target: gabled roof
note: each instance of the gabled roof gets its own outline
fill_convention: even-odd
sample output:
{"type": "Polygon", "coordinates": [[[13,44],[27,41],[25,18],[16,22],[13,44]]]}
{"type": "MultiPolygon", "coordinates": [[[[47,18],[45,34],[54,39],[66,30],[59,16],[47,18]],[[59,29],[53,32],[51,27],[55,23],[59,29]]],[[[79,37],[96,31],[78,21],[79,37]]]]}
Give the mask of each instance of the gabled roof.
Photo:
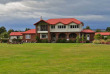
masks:
{"type": "Polygon", "coordinates": [[[95,35],[100,34],[106,36],[110,35],[110,32],[98,32],[96,33],[95,34],[95,35]]]}
{"type": "Polygon", "coordinates": [[[39,21],[38,22],[33,25],[35,25],[43,21],[44,22],[45,22],[49,24],[51,24],[44,20],[41,20],[39,21]]]}
{"type": "Polygon", "coordinates": [[[22,32],[12,32],[11,31],[10,36],[22,36],[22,32]]]}
{"type": "Polygon", "coordinates": [[[95,31],[89,29],[85,29],[80,32],[84,33],[95,33],[95,31]]]}
{"type": "Polygon", "coordinates": [[[30,30],[23,32],[12,32],[11,31],[10,36],[22,36],[24,34],[36,34],[36,30],[34,29],[30,29],[30,30]]]}
{"type": "Polygon", "coordinates": [[[21,33],[24,34],[36,34],[36,29],[31,29],[29,30],[21,33]]]}
{"type": "Polygon", "coordinates": [[[42,21],[43,21],[51,25],[55,25],[59,23],[61,23],[67,25],[73,22],[73,23],[80,24],[84,24],[82,22],[74,18],[60,18],[56,19],[51,19],[45,20],[41,20],[38,22],[33,25],[35,25],[42,21]]]}

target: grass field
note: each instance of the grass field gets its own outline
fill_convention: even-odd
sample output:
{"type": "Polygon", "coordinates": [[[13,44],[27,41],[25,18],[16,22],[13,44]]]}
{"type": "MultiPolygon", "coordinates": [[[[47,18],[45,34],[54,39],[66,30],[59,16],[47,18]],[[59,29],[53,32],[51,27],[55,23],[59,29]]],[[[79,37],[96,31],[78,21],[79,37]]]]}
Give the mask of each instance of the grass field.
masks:
{"type": "Polygon", "coordinates": [[[19,45],[5,44],[0,44],[0,74],[110,74],[110,45],[103,45],[85,44],[23,44],[19,45]]]}

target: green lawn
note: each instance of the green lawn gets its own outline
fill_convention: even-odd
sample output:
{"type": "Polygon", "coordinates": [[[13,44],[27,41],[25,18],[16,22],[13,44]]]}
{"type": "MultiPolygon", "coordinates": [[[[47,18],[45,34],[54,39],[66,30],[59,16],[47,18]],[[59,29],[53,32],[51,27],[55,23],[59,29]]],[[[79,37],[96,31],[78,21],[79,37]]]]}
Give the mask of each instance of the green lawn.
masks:
{"type": "Polygon", "coordinates": [[[5,44],[0,44],[0,74],[110,74],[110,45],[104,45],[86,44],[23,44],[19,45],[5,44]]]}

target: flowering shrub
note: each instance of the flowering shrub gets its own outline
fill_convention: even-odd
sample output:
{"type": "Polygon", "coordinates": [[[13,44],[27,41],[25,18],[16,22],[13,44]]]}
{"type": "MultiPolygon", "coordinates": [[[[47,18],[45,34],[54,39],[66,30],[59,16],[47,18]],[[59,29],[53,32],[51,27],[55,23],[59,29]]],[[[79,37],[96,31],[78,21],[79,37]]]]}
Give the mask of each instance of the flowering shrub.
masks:
{"type": "Polygon", "coordinates": [[[108,40],[100,39],[102,40],[94,40],[93,43],[96,44],[110,44],[110,39],[106,39],[108,40]]]}

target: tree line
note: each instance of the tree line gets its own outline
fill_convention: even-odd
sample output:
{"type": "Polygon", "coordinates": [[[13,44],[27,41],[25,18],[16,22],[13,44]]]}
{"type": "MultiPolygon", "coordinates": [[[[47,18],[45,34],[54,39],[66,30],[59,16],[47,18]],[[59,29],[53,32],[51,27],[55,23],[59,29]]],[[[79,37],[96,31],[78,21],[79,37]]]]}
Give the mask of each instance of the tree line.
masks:
{"type": "MultiPolygon", "coordinates": [[[[110,27],[107,27],[105,31],[106,32],[110,32],[110,27]]],[[[102,30],[100,29],[96,29],[96,32],[102,32],[102,30]]],[[[86,29],[91,29],[90,26],[86,26],[85,30],[86,29]]]]}
{"type": "MultiPolygon", "coordinates": [[[[23,31],[11,29],[7,30],[6,29],[3,25],[1,28],[0,26],[0,39],[7,38],[9,38],[10,33],[13,32],[23,32],[23,31]]],[[[26,28],[25,31],[30,30],[30,28],[26,28]]]]}
{"type": "MultiPolygon", "coordinates": [[[[0,26],[0,39],[3,38],[9,38],[9,34],[12,32],[23,32],[23,31],[11,29],[7,30],[6,29],[3,25],[1,28],[0,26]]],[[[107,27],[105,32],[110,32],[110,27],[107,27]]],[[[96,32],[101,32],[103,30],[99,29],[96,29],[96,32]]],[[[90,26],[86,26],[85,30],[86,29],[91,29],[90,26]]],[[[26,28],[25,31],[30,30],[30,28],[26,28]]]]}

